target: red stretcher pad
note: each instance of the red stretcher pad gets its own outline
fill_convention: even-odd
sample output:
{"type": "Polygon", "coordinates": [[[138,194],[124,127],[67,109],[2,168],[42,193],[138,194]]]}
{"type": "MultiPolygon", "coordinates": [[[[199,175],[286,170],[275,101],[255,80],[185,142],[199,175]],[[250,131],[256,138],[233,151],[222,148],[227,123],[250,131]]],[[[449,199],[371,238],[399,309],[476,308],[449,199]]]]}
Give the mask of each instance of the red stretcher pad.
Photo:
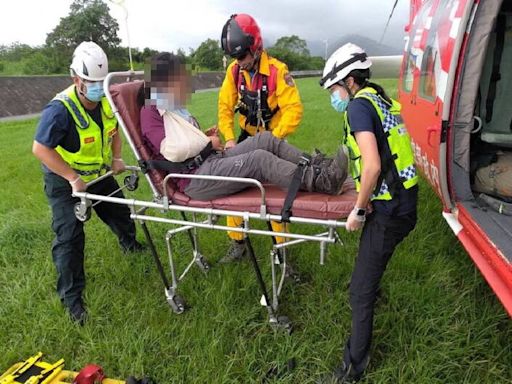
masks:
{"type": "MultiPolygon", "coordinates": [[[[293,216],[306,218],[323,219],[343,219],[347,217],[355,205],[357,194],[352,180],[348,178],[344,185],[342,194],[335,196],[318,193],[299,192],[293,204],[292,209],[293,216]]],[[[140,106],[137,100],[137,96],[143,84],[142,80],[112,85],[110,91],[115,104],[131,138],[142,160],[152,160],[151,152],[144,144],[141,133],[140,122],[140,106]]],[[[175,204],[200,208],[211,208],[236,211],[260,212],[261,194],[258,188],[252,187],[233,195],[208,201],[193,200],[186,195],[178,191],[174,183],[169,182],[166,191],[169,198],[175,204]]],[[[280,214],[287,192],[273,185],[265,185],[267,213],[280,214]]],[[[162,183],[166,173],[160,170],[148,170],[151,181],[161,194],[165,195],[162,187],[162,183]]]]}

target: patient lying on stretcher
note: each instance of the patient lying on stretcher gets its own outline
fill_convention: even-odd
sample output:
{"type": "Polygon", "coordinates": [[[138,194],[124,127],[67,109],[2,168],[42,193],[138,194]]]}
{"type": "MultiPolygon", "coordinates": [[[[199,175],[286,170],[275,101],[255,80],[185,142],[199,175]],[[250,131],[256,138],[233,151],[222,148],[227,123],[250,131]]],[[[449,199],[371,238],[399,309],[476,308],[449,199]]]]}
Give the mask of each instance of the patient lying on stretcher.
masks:
{"type": "MultiPolygon", "coordinates": [[[[204,133],[200,130],[197,122],[190,114],[186,108],[187,97],[190,92],[190,79],[182,59],[169,53],[161,53],[151,58],[151,69],[146,70],[146,78],[144,90],[145,102],[140,114],[142,136],[148,148],[153,152],[154,158],[165,160],[165,169],[174,173],[190,173],[202,175],[238,177],[251,178],[287,189],[291,183],[299,161],[305,162],[300,188],[305,191],[326,193],[333,195],[338,194],[347,176],[348,159],[341,147],[334,158],[327,158],[318,151],[310,156],[303,154],[300,150],[284,141],[276,138],[267,131],[245,140],[234,147],[225,150],[215,128],[210,129],[204,133]]],[[[233,194],[247,188],[247,184],[231,181],[191,179],[178,179],[177,184],[180,191],[197,200],[209,200],[233,194]]]]}

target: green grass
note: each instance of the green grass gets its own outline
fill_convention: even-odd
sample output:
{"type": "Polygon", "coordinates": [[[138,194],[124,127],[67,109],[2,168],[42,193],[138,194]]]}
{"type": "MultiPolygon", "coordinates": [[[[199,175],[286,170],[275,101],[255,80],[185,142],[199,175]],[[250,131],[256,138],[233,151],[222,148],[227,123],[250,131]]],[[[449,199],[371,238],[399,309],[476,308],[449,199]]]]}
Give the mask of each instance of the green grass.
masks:
{"type": "MultiPolygon", "coordinates": [[[[165,301],[160,280],[148,254],[124,256],[120,251],[115,238],[95,216],[86,225],[86,262],[87,284],[86,299],[90,313],[90,321],[82,329],[70,323],[54,291],[55,277],[50,251],[52,237],[50,212],[44,196],[39,164],[29,152],[37,120],[0,124],[0,156],[2,160],[0,218],[0,372],[16,362],[43,350],[48,362],[64,357],[67,369],[76,370],[88,363],[102,364],[108,377],[124,378],[130,374],[152,376],[160,383],[259,383],[272,366],[283,367],[291,357],[297,360],[296,369],[271,383],[311,383],[339,362],[343,344],[350,328],[350,309],[348,303],[347,287],[357,247],[357,234],[343,234],[345,247],[331,246],[326,266],[318,266],[318,244],[309,244],[294,248],[294,260],[307,281],[298,285],[287,284],[282,296],[282,311],[294,320],[296,331],[290,336],[272,329],[266,324],[266,310],[258,305],[260,294],[249,262],[223,266],[214,264],[227,248],[228,240],[223,232],[205,231],[200,233],[202,251],[214,266],[206,277],[195,268],[178,289],[191,307],[184,315],[173,315],[165,301]]],[[[371,363],[364,383],[512,383],[512,325],[505,312],[442,218],[440,204],[428,185],[421,183],[419,219],[416,229],[397,249],[382,282],[383,294],[377,305],[371,363]]],[[[305,109],[303,123],[289,141],[308,151],[315,147],[334,153],[341,136],[340,117],[330,107],[328,95],[318,87],[315,79],[297,80],[305,109]]],[[[205,128],[216,122],[216,93],[193,94],[191,109],[205,128]]],[[[254,237],[253,241],[268,277],[269,238],[254,237]]],[[[149,223],[164,263],[166,226],[149,223]]],[[[150,198],[149,191],[143,180],[136,196],[150,198]]],[[[182,252],[187,250],[186,237],[178,236],[176,245],[182,252]]],[[[392,94],[396,81],[380,81],[392,94]]]]}

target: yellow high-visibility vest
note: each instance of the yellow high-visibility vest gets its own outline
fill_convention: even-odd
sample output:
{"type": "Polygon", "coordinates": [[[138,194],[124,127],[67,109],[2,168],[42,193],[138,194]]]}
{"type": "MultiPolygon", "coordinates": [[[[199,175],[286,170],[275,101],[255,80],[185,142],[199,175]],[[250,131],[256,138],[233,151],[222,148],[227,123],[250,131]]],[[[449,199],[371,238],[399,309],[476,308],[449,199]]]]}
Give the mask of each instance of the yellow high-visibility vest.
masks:
{"type": "MultiPolygon", "coordinates": [[[[401,106],[399,102],[392,99],[392,103],[390,104],[378,94],[376,90],[370,87],[365,87],[357,92],[354,98],[363,98],[368,100],[376,110],[382,124],[383,134],[386,138],[390,151],[398,180],[400,181],[405,189],[409,189],[418,183],[418,177],[414,161],[414,157],[410,141],[410,137],[404,125],[400,114],[401,106]]],[[[349,150],[350,162],[350,171],[358,192],[360,190],[361,166],[361,155],[359,147],[350,129],[347,113],[344,113],[345,131],[344,141],[349,150]]],[[[374,192],[372,196],[372,200],[391,200],[393,197],[390,192],[389,184],[383,179],[379,190],[374,192]]]]}
{"type": "Polygon", "coordinates": [[[60,146],[56,147],[56,150],[67,164],[78,173],[85,182],[91,181],[107,172],[110,167],[112,160],[112,153],[111,146],[113,137],[117,132],[117,121],[105,96],[100,100],[101,115],[103,126],[103,131],[84,109],[75,91],[74,84],[62,92],[56,95],[54,99],[62,102],[73,118],[80,142],[80,147],[78,151],[73,153],[66,150],[60,146]]]}

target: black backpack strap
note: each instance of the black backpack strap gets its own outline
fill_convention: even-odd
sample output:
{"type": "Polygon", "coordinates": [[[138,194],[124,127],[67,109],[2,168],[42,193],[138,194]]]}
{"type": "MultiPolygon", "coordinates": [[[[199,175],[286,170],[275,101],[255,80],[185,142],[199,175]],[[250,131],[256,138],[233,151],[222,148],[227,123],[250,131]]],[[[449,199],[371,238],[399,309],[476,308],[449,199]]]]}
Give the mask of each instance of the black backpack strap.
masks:
{"type": "Polygon", "coordinates": [[[143,173],[147,173],[147,171],[152,169],[155,170],[163,170],[169,173],[181,173],[185,172],[190,171],[183,163],[177,163],[165,160],[140,160],[138,163],[143,173]]]}
{"type": "Polygon", "coordinates": [[[504,44],[506,25],[506,16],[503,14],[499,14],[497,18],[496,27],[496,44],[494,52],[492,72],[490,81],[488,91],[486,102],[486,116],[485,120],[487,123],[491,121],[493,116],[493,106],[496,95],[496,86],[498,81],[501,80],[500,67],[502,55],[504,44]]]}
{"type": "Polygon", "coordinates": [[[200,153],[196,156],[188,159],[182,162],[173,162],[166,160],[140,160],[139,165],[143,173],[147,173],[147,171],[151,169],[168,171],[166,172],[171,173],[180,173],[189,172],[200,167],[204,162],[211,154],[215,152],[212,147],[211,140],[200,153]]]}
{"type": "Polygon", "coordinates": [[[237,144],[241,143],[242,142],[249,137],[250,137],[250,135],[245,129],[241,129],[240,132],[240,134],[237,140],[237,144]]]}
{"type": "MultiPolygon", "coordinates": [[[[238,92],[239,88],[239,84],[238,86],[239,81],[240,71],[240,66],[237,64],[235,64],[234,67],[234,82],[238,92]]],[[[242,81],[244,81],[244,77],[242,77],[242,81]]]]}
{"type": "Polygon", "coordinates": [[[311,157],[307,154],[303,154],[299,162],[295,171],[291,182],[288,188],[288,192],[284,202],[283,207],[281,212],[282,222],[290,222],[290,218],[292,215],[292,211],[291,211],[293,203],[302,184],[307,167],[311,164],[311,157]]]}
{"type": "Polygon", "coordinates": [[[263,119],[265,123],[265,127],[268,131],[269,127],[268,126],[272,117],[276,114],[279,109],[279,105],[277,105],[275,109],[272,110],[268,104],[268,96],[269,94],[267,82],[268,76],[262,75],[262,84],[260,96],[261,98],[261,111],[263,119]]]}
{"type": "MultiPolygon", "coordinates": [[[[376,127],[375,133],[379,155],[381,160],[381,171],[378,178],[376,186],[373,193],[376,197],[379,193],[384,180],[388,187],[389,192],[394,199],[397,191],[402,188],[402,183],[395,165],[396,154],[392,154],[388,140],[389,132],[384,132],[383,126],[379,119],[378,127],[376,127]]],[[[376,114],[375,108],[373,108],[376,114]]],[[[380,99],[384,101],[383,98],[380,99]]]]}

